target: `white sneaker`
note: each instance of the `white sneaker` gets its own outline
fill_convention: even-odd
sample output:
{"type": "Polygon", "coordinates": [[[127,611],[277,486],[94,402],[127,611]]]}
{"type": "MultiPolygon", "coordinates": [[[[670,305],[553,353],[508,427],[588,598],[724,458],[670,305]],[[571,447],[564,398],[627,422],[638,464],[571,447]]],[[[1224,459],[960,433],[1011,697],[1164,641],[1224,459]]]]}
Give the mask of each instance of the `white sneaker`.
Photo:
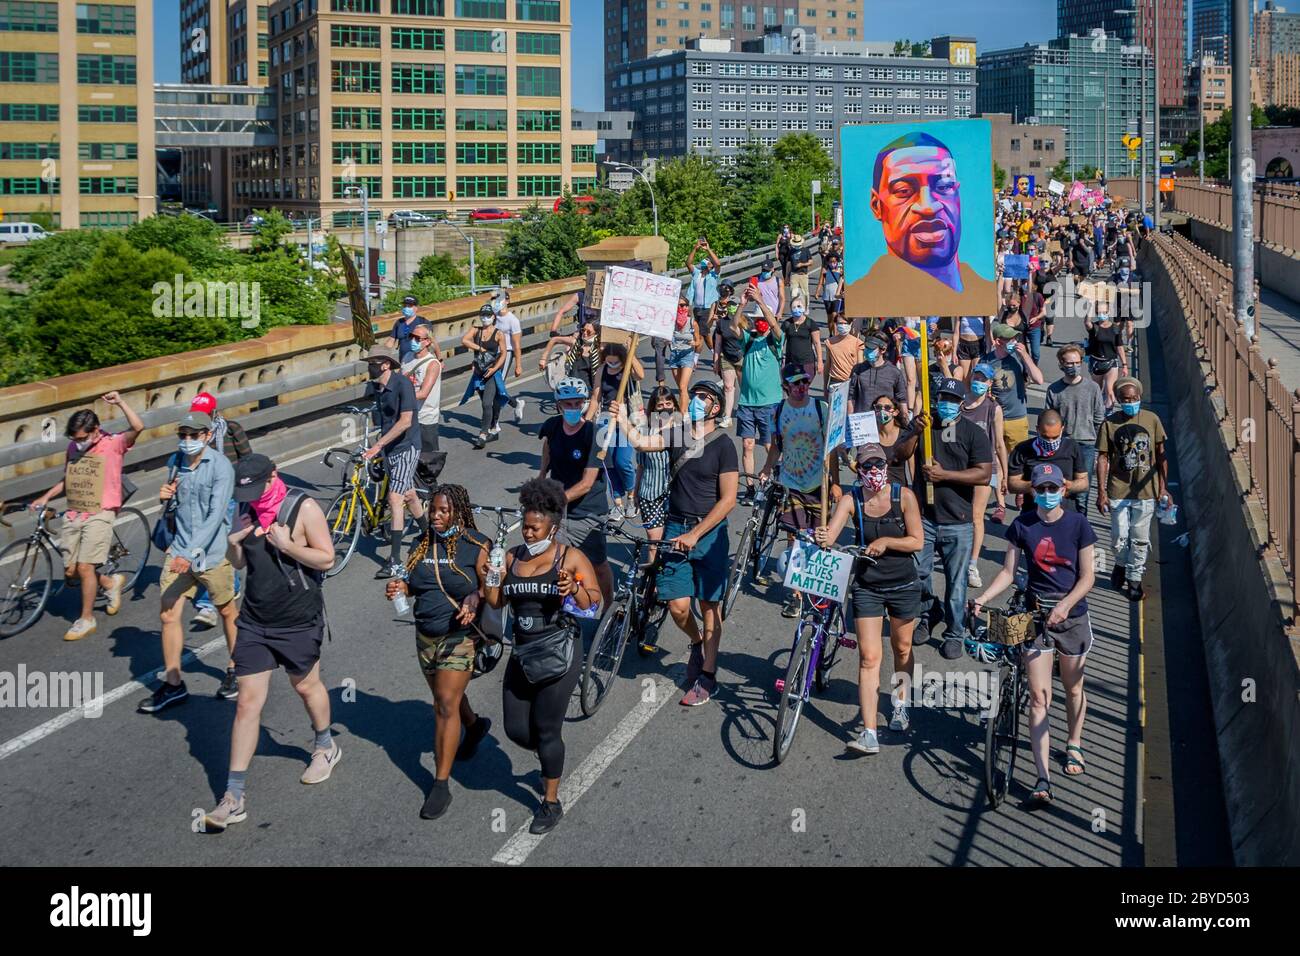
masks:
{"type": "Polygon", "coordinates": [[[910,727],[910,719],[906,702],[894,700],[890,724],[890,730],[896,732],[904,732],[910,727]]]}
{"type": "Polygon", "coordinates": [[[97,627],[96,621],[92,618],[78,618],[66,632],[63,639],[66,641],[76,641],[88,636],[96,631],[97,627]]]}
{"type": "Polygon", "coordinates": [[[126,574],[119,573],[112,576],[113,585],[104,590],[107,599],[106,612],[109,616],[116,615],[120,609],[122,601],[122,592],[126,582],[126,574]]]}
{"type": "Polygon", "coordinates": [[[205,606],[197,611],[191,622],[191,627],[196,629],[201,628],[210,628],[215,627],[219,619],[218,613],[214,607],[205,606]]]}
{"type": "Polygon", "coordinates": [[[525,398],[519,397],[514,404],[514,419],[517,424],[523,421],[524,417],[526,402],[525,398]]]}
{"type": "Polygon", "coordinates": [[[495,436],[500,434],[501,430],[499,424],[489,430],[488,435],[491,436],[495,436]]]}
{"type": "Polygon", "coordinates": [[[726,417],[719,420],[717,424],[719,428],[726,429],[730,428],[734,421],[732,417],[726,417]]]}
{"type": "Polygon", "coordinates": [[[877,754],[880,750],[876,731],[865,729],[846,745],[848,750],[869,755],[877,754]]]}
{"type": "Polygon", "coordinates": [[[977,565],[973,563],[968,567],[968,586],[974,588],[982,588],[983,586],[979,570],[977,565]]]}

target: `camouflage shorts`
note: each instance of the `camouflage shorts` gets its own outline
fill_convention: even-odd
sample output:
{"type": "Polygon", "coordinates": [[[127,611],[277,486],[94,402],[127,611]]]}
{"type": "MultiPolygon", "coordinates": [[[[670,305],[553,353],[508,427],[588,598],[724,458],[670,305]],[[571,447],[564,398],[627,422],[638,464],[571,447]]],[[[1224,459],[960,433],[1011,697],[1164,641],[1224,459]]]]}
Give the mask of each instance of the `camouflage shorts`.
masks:
{"type": "Polygon", "coordinates": [[[441,670],[468,671],[472,669],[476,650],[474,641],[468,632],[460,630],[438,637],[431,637],[417,631],[417,654],[422,670],[425,674],[432,675],[441,670]]]}

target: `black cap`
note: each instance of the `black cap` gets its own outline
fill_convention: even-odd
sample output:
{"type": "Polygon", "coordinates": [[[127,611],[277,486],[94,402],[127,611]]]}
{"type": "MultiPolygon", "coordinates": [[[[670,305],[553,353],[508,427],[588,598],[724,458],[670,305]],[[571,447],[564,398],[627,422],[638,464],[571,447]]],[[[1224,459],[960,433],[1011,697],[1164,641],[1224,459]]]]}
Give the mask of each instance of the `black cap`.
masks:
{"type": "Polygon", "coordinates": [[[964,398],[966,394],[966,389],[961,381],[953,378],[940,379],[936,392],[939,396],[946,394],[961,398],[964,398]]]}
{"type": "Polygon", "coordinates": [[[763,261],[761,265],[761,271],[765,271],[769,272],[773,271],[775,263],[770,258],[763,261]]]}
{"type": "Polygon", "coordinates": [[[418,301],[415,296],[411,295],[406,295],[403,300],[403,306],[413,306],[418,304],[418,301]]]}
{"type": "Polygon", "coordinates": [[[260,498],[265,490],[265,486],[275,468],[274,463],[266,456],[254,453],[238,460],[235,469],[235,485],[233,497],[237,502],[249,502],[260,498]]]}
{"type": "Polygon", "coordinates": [[[804,381],[811,382],[811,377],[806,370],[802,363],[792,362],[787,362],[782,369],[782,380],[787,383],[793,383],[800,380],[804,381]]]}

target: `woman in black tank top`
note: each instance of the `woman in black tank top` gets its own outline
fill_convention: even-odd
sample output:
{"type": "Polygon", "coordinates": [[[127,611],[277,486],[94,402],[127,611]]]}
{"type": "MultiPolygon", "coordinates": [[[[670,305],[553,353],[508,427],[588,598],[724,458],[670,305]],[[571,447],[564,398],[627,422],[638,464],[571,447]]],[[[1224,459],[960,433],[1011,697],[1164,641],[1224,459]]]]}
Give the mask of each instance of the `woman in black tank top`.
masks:
{"type": "Polygon", "coordinates": [[[859,649],[859,700],[865,730],[848,747],[859,753],[879,752],[876,730],[884,616],[888,613],[895,672],[906,672],[909,681],[895,692],[890,730],[905,731],[908,726],[908,693],[914,668],[912,638],[920,608],[921,587],[914,559],[924,542],[920,511],[916,498],[909,488],[888,481],[886,452],[877,443],[861,449],[860,482],[838,502],[828,526],[815,532],[819,544],[831,547],[847,524],[852,523],[857,541],[874,560],[858,559],[850,587],[852,616],[859,649]]]}
{"type": "Polygon", "coordinates": [[[567,597],[582,611],[601,601],[594,568],[584,553],[556,541],[566,502],[564,486],[552,479],[531,479],[520,490],[524,544],[513,549],[499,567],[493,568],[486,557],[480,569],[488,602],[498,608],[510,605],[516,649],[554,638],[563,631],[570,643],[569,669],[559,677],[539,684],[530,681],[518,658],[518,650],[509,657],[503,682],[503,716],[507,737],[520,746],[539,753],[545,795],[529,830],[536,834],[550,832],[563,816],[557,794],[566,750],[561,736],[568,701],[580,676],[582,658],[576,623],[563,607],[567,597]]]}

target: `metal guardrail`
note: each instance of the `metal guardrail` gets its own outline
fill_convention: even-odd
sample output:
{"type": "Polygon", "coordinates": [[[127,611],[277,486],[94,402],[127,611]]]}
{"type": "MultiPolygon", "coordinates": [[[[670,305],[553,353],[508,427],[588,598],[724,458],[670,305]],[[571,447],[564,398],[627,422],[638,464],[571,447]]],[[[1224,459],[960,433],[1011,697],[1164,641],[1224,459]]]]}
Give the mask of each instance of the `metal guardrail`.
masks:
{"type": "MultiPolygon", "coordinates": [[[[1292,187],[1264,185],[1256,186],[1253,199],[1255,239],[1294,254],[1300,251],[1300,193],[1292,187]]],[[[1179,182],[1175,187],[1172,200],[1167,208],[1193,218],[1231,230],[1234,221],[1231,186],[1179,182]]]]}

